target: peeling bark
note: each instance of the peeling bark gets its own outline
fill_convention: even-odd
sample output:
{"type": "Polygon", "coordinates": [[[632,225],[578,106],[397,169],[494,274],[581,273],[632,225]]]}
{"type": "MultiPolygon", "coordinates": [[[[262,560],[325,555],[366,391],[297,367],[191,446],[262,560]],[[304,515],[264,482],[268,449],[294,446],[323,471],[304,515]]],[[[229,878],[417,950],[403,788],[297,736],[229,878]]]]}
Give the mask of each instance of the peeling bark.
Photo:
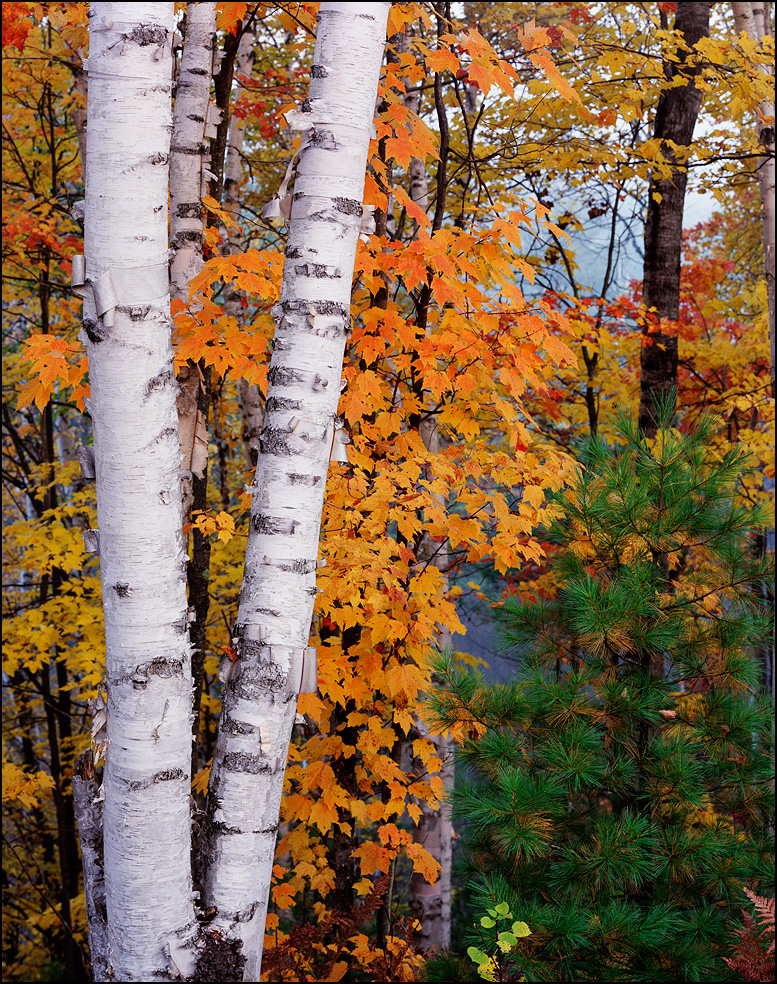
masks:
{"type": "Polygon", "coordinates": [[[326,77],[313,77],[302,111],[288,114],[303,134],[290,220],[289,249],[279,301],[274,310],[276,343],[268,376],[268,397],[258,463],[239,614],[235,630],[236,662],[225,661],[221,725],[212,767],[204,835],[205,864],[204,901],[219,910],[213,925],[242,942],[247,961],[243,980],[258,981],[286,758],[303,674],[312,678],[314,653],[308,649],[325,481],[335,428],[344,346],[349,327],[352,274],[361,221],[364,180],[389,3],[321,3],[314,64],[327,67],[326,77]],[[296,400],[298,424],[292,428],[286,400],[296,400]],[[291,475],[305,475],[310,481],[294,481],[291,475]],[[326,265],[325,275],[316,274],[318,264],[326,265]],[[314,134],[327,136],[325,142],[309,138],[314,134]]]}

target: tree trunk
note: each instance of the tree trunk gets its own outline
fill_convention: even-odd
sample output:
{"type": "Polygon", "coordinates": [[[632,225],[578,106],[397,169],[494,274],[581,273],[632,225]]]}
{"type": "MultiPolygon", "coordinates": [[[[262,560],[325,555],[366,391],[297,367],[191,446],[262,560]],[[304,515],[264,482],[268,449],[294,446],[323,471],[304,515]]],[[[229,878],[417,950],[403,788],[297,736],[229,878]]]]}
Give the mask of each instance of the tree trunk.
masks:
{"type": "Polygon", "coordinates": [[[203,157],[206,151],[205,134],[212,70],[216,7],[215,2],[189,2],[186,6],[186,22],[185,41],[176,91],[170,159],[170,245],[172,256],[170,271],[172,296],[188,300],[188,283],[201,270],[203,263],[203,206],[201,200],[203,157]]]}
{"type": "MultiPolygon", "coordinates": [[[[248,383],[243,379],[237,379],[238,403],[242,425],[242,435],[250,467],[256,467],[259,451],[259,440],[262,427],[262,411],[260,391],[257,385],[248,383]]],[[[224,183],[224,209],[239,223],[239,197],[242,174],[242,152],[244,132],[244,122],[237,114],[233,114],[230,124],[224,183]]],[[[253,70],[255,36],[250,26],[241,35],[237,57],[238,76],[250,78],[253,70]]],[[[225,293],[225,312],[242,326],[244,317],[241,294],[232,286],[225,293]]],[[[238,254],[242,248],[242,236],[239,228],[229,228],[227,236],[229,254],[238,254]]]]}
{"type": "MultiPolygon", "coordinates": [[[[758,121],[758,138],[764,152],[758,163],[758,175],[765,254],[765,269],[769,317],[770,363],[772,397],[775,398],[775,127],[774,123],[775,105],[774,100],[761,102],[757,107],[758,121]]],[[[764,2],[732,2],[735,23],[737,32],[746,34],[751,40],[762,41],[764,37],[771,36],[771,29],[768,4],[764,2]]],[[[770,74],[770,67],[765,63],[756,63],[757,72],[770,74]]]]}
{"type": "MultiPolygon", "coordinates": [[[[170,163],[170,199],[171,295],[187,303],[189,282],[203,267],[204,224],[201,197],[206,146],[206,123],[210,98],[217,5],[213,2],[189,2],[186,7],[186,30],[175,100],[170,163]]],[[[179,391],[177,401],[181,467],[184,472],[184,517],[193,506],[204,510],[207,478],[208,429],[207,424],[210,372],[191,361],[178,372],[179,391]]],[[[208,580],[211,541],[196,527],[192,532],[192,552],[187,574],[188,598],[193,617],[191,633],[194,692],[192,732],[192,772],[198,769],[199,716],[203,685],[205,637],[209,605],[208,580]]]]}
{"type": "MultiPolygon", "coordinates": [[[[643,301],[648,311],[642,337],[639,427],[647,436],[654,437],[657,429],[657,400],[664,399],[677,384],[678,342],[676,334],[662,330],[661,321],[679,319],[679,305],[683,212],[688,173],[683,154],[668,179],[651,178],[646,219],[643,288],[643,301]],[[657,324],[657,331],[647,330],[657,324]]],[[[702,101],[702,93],[695,87],[694,79],[699,73],[699,66],[687,64],[692,51],[678,50],[678,62],[665,62],[665,71],[670,79],[678,74],[688,80],[687,85],[664,90],[660,96],[656,112],[654,136],[663,143],[661,149],[665,158],[673,164],[678,158],[666,141],[671,141],[680,148],[690,147],[697,117],[702,101]]],[[[690,48],[709,35],[710,2],[679,0],[674,28],[690,48]]]]}
{"type": "MultiPolygon", "coordinates": [[[[408,164],[409,194],[410,198],[426,213],[429,205],[428,181],[425,163],[422,159],[413,156],[408,164]]],[[[406,93],[403,100],[404,106],[416,115],[420,115],[421,105],[421,92],[420,87],[411,85],[411,92],[406,93]]],[[[403,32],[400,42],[397,46],[399,53],[411,53],[410,39],[407,34],[403,32]]],[[[412,240],[416,239],[418,235],[418,220],[412,219],[412,240]]]]}
{"type": "MultiPolygon", "coordinates": [[[[421,874],[413,873],[411,880],[411,906],[414,917],[420,921],[420,929],[415,941],[424,949],[434,946],[449,947],[451,930],[451,876],[453,829],[450,819],[442,805],[436,810],[424,802],[419,804],[423,813],[413,831],[414,840],[423,845],[442,868],[435,883],[431,884],[421,874]]],[[[410,197],[426,212],[429,204],[428,181],[424,160],[411,158],[408,168],[410,197]]],[[[420,734],[428,738],[434,745],[442,766],[439,775],[446,783],[452,780],[450,743],[444,735],[429,736],[427,727],[417,718],[416,725],[420,734]]],[[[418,563],[431,564],[444,572],[448,562],[447,543],[439,544],[426,537],[419,550],[418,563]]],[[[425,448],[435,454],[439,453],[439,431],[435,414],[428,414],[419,429],[425,448]]],[[[405,95],[404,105],[417,115],[420,111],[420,90],[405,95]]],[[[438,627],[438,646],[444,650],[451,646],[451,634],[447,628],[438,627]]],[[[397,47],[403,52],[410,51],[409,38],[404,34],[397,47]]],[[[418,222],[413,219],[411,239],[418,237],[418,222]]]]}
{"type": "Polygon", "coordinates": [[[222,718],[212,768],[205,828],[205,903],[219,909],[213,925],[242,940],[247,961],[243,980],[259,981],[264,928],[287,754],[299,692],[315,687],[315,653],[308,646],[314,599],[319,535],[330,449],[336,433],[336,416],[345,339],[349,329],[351,282],[361,221],[365,173],[389,3],[322,3],[309,95],[300,112],[288,112],[287,119],[302,135],[280,300],[274,311],[276,325],[239,612],[235,632],[238,660],[225,662],[222,718]]]}
{"type": "Polygon", "coordinates": [[[166,978],[175,963],[184,976],[194,971],[193,951],[180,949],[196,937],[190,863],[191,676],[179,468],[179,452],[168,283],[168,168],[171,126],[171,50],[174,3],[97,3],[91,4],[85,236],[86,276],[83,338],[88,353],[94,439],[100,562],[106,637],[107,753],[104,775],[104,867],[110,980],[149,981],[166,978]]]}
{"type": "Polygon", "coordinates": [[[93,980],[98,981],[108,980],[108,946],[103,849],[103,808],[95,775],[92,751],[88,750],[76,761],[73,777],[73,797],[78,820],[80,840],[82,850],[83,878],[93,980]]]}
{"type": "MultiPolygon", "coordinates": [[[[170,246],[172,254],[170,273],[172,296],[188,302],[188,283],[202,269],[204,230],[201,190],[206,142],[206,121],[209,104],[215,30],[215,3],[211,2],[187,3],[186,35],[176,92],[170,160],[170,246]]],[[[200,374],[191,362],[178,373],[179,392],[177,399],[182,468],[202,479],[207,462],[208,432],[205,418],[200,408],[200,374]]],[[[185,486],[184,515],[188,513],[192,503],[190,487],[185,486]]]]}
{"type": "MultiPolygon", "coordinates": [[[[411,878],[412,910],[414,917],[420,921],[420,929],[416,937],[417,944],[424,950],[432,946],[449,947],[451,938],[451,880],[453,837],[453,828],[448,809],[443,803],[436,810],[427,803],[418,803],[423,812],[413,832],[413,839],[424,847],[441,866],[436,882],[432,885],[420,873],[414,873],[411,878]]],[[[453,778],[451,741],[445,734],[430,735],[427,727],[419,718],[415,721],[420,735],[433,743],[441,764],[438,774],[446,786],[451,786],[453,778]]],[[[426,537],[419,550],[418,562],[436,567],[445,573],[448,565],[447,541],[439,543],[426,537]]],[[[439,432],[436,415],[430,414],[419,428],[426,449],[435,454],[439,454],[439,432]]],[[[438,626],[438,645],[441,650],[451,649],[451,633],[447,627],[438,626]]]]}

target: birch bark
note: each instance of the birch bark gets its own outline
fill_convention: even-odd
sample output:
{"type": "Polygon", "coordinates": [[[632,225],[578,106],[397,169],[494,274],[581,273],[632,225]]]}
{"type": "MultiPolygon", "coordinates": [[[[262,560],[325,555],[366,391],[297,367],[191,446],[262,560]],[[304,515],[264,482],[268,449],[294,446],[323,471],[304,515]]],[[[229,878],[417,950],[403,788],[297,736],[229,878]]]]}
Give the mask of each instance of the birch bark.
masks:
{"type": "Polygon", "coordinates": [[[168,281],[168,170],[171,124],[171,49],[174,3],[91,3],[85,218],[86,275],[82,337],[88,354],[94,439],[100,562],[106,637],[107,755],[104,773],[104,868],[108,942],[106,980],[148,981],[169,977],[171,950],[179,970],[186,975],[194,970],[193,951],[180,949],[194,940],[197,928],[191,891],[190,836],[191,682],[176,413],[168,281]]]}
{"type": "MultiPolygon", "coordinates": [[[[769,322],[771,383],[772,397],[775,397],[775,121],[775,102],[766,100],[758,105],[758,137],[764,151],[758,165],[758,175],[765,254],[765,271],[767,287],[769,322]]],[[[770,26],[769,5],[765,2],[732,2],[735,23],[737,32],[746,34],[751,40],[760,41],[771,34],[770,26]]],[[[755,67],[758,72],[770,74],[771,69],[767,64],[757,63],[755,67]]]]}
{"type": "Polygon", "coordinates": [[[203,262],[203,206],[201,200],[201,186],[205,140],[205,129],[211,85],[216,8],[215,2],[189,2],[186,6],[186,32],[176,93],[173,120],[173,134],[170,158],[170,246],[172,253],[170,271],[172,296],[187,299],[188,282],[201,270],[203,262]]]}
{"type": "MultiPolygon", "coordinates": [[[[186,34],[176,91],[170,164],[170,242],[171,256],[170,275],[172,296],[187,301],[189,281],[202,269],[204,230],[201,196],[206,125],[210,93],[216,20],[216,4],[212,2],[191,2],[186,5],[186,34]]],[[[194,364],[181,368],[178,375],[179,391],[177,399],[182,468],[202,478],[207,459],[208,437],[207,425],[199,406],[200,378],[194,364]]],[[[186,514],[192,500],[190,489],[186,486],[184,496],[186,514]]]]}
{"type": "MultiPolygon", "coordinates": [[[[239,224],[239,198],[242,173],[242,152],[244,133],[244,122],[236,113],[231,117],[226,159],[224,189],[224,207],[234,220],[239,224]]],[[[238,402],[242,424],[242,433],[249,465],[256,467],[259,451],[259,441],[262,425],[262,408],[258,385],[239,379],[237,383],[238,402]]],[[[248,27],[241,36],[237,56],[238,77],[250,78],[253,70],[255,36],[252,28],[248,27]]],[[[225,298],[225,310],[227,315],[234,318],[242,326],[244,318],[240,294],[233,288],[229,288],[225,298]]],[[[242,246],[242,236],[239,228],[233,227],[228,230],[228,249],[231,254],[240,253],[242,246]]]]}
{"type": "Polygon", "coordinates": [[[308,646],[314,597],[320,523],[330,451],[335,435],[338,396],[346,334],[349,328],[351,283],[361,221],[365,170],[390,3],[321,3],[309,96],[298,112],[287,113],[287,120],[302,136],[280,300],[274,311],[276,327],[235,641],[239,655],[234,663],[227,661],[219,735],[213,761],[205,826],[204,902],[219,909],[213,924],[243,941],[245,981],[259,980],[264,928],[286,761],[298,694],[315,688],[315,654],[308,646]]]}

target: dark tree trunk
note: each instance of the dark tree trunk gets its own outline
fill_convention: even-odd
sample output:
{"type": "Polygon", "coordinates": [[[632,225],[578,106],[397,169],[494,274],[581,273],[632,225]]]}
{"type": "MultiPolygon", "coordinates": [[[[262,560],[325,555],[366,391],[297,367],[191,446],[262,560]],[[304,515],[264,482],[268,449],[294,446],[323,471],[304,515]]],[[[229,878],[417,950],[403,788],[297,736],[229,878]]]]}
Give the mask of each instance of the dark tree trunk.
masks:
{"type": "MultiPolygon", "coordinates": [[[[680,277],[683,215],[688,172],[681,155],[675,155],[666,141],[671,141],[678,147],[690,147],[703,94],[695,87],[694,79],[699,73],[699,66],[693,63],[693,51],[679,50],[679,62],[665,62],[665,72],[670,79],[678,75],[689,80],[685,86],[665,90],[660,97],[656,111],[654,137],[662,142],[662,154],[673,163],[681,156],[669,179],[651,178],[645,232],[643,299],[648,312],[642,338],[639,427],[648,437],[656,434],[656,402],[677,385],[678,339],[669,327],[661,324],[664,320],[676,321],[679,316],[680,277]]],[[[710,2],[681,1],[677,5],[675,27],[690,49],[709,34],[710,2]]]]}

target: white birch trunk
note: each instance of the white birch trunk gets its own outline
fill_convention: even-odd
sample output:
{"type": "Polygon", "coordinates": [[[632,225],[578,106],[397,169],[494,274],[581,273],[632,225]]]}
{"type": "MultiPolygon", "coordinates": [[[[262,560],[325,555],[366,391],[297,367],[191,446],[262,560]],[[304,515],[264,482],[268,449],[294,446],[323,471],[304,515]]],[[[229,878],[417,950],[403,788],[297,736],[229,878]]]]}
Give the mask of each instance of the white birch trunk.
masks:
{"type": "MultiPolygon", "coordinates": [[[[765,255],[765,271],[767,287],[769,318],[770,358],[772,397],[775,395],[775,122],[775,105],[773,100],[761,102],[758,107],[758,136],[765,155],[759,159],[758,174],[765,255]]],[[[759,41],[771,34],[770,26],[769,5],[764,2],[731,2],[737,32],[744,33],[752,40],[759,41]]],[[[756,65],[758,71],[769,75],[774,70],[764,62],[756,65]]]]}
{"type": "Polygon", "coordinates": [[[276,328],[236,633],[238,658],[226,667],[220,730],[212,768],[205,831],[204,903],[219,909],[213,925],[243,940],[246,982],[259,980],[264,930],[287,754],[299,692],[315,688],[314,653],[308,649],[321,519],[349,315],[353,266],[361,223],[364,182],[389,3],[321,3],[309,97],[299,111],[286,116],[304,134],[293,199],[281,297],[275,309],[276,328]]]}
{"type": "MultiPolygon", "coordinates": [[[[185,39],[176,89],[170,162],[170,247],[172,255],[170,274],[172,296],[188,301],[188,282],[202,270],[204,229],[201,189],[204,157],[207,151],[205,135],[210,91],[216,21],[216,2],[189,2],[186,6],[186,24],[185,39]]],[[[179,392],[177,400],[182,468],[202,477],[207,460],[208,436],[207,425],[198,405],[200,375],[185,365],[178,374],[179,392]]],[[[184,489],[184,510],[187,514],[192,499],[188,479],[184,489]]]]}
{"type": "Polygon", "coordinates": [[[104,865],[108,938],[108,980],[145,981],[164,979],[171,969],[170,950],[184,975],[194,970],[193,950],[180,950],[196,936],[190,865],[190,782],[192,695],[179,472],[179,457],[168,284],[168,170],[171,124],[171,49],[174,3],[91,3],[85,233],[86,278],[83,340],[87,346],[94,437],[100,562],[106,635],[107,755],[104,776],[104,865]]]}
{"type": "MultiPolygon", "coordinates": [[[[223,207],[239,226],[228,229],[228,252],[234,255],[242,250],[242,236],[239,224],[240,203],[239,199],[242,174],[242,152],[245,123],[234,113],[231,118],[226,159],[223,207]]],[[[237,383],[238,404],[241,417],[243,439],[249,464],[255,468],[258,458],[260,436],[263,418],[259,387],[255,384],[249,384],[242,378],[237,383]]],[[[237,59],[237,75],[250,78],[253,70],[255,34],[250,27],[242,34],[239,44],[237,59]]],[[[241,295],[232,287],[227,291],[225,299],[225,312],[242,326],[244,318],[241,295]]]]}
{"type": "Polygon", "coordinates": [[[205,124],[210,94],[216,8],[215,2],[189,2],[186,6],[186,33],[175,97],[170,165],[170,246],[172,254],[170,273],[172,296],[188,299],[188,283],[202,269],[204,224],[200,192],[205,144],[205,124]]]}

